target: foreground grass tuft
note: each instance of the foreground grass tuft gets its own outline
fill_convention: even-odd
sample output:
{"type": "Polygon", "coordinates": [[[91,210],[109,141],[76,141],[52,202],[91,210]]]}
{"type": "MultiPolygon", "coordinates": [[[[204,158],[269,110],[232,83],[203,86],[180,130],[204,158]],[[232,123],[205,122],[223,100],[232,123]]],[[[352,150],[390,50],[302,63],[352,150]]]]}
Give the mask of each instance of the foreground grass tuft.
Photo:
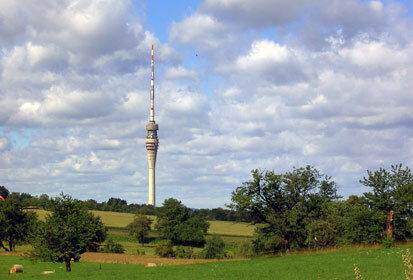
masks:
{"type": "Polygon", "coordinates": [[[355,279],[358,280],[364,280],[364,278],[363,278],[357,265],[355,263],[354,265],[354,270],[356,277],[355,279]]]}
{"type": "Polygon", "coordinates": [[[413,266],[411,258],[410,250],[408,249],[407,248],[406,253],[402,253],[402,257],[405,268],[405,272],[406,280],[413,280],[413,266]]]}

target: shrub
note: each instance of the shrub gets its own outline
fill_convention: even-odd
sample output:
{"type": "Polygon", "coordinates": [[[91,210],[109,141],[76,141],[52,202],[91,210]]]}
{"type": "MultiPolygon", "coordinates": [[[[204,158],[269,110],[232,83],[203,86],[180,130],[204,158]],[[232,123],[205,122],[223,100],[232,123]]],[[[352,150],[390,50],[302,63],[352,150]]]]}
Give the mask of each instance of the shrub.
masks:
{"type": "Polygon", "coordinates": [[[252,241],[254,253],[257,254],[276,254],[284,250],[286,250],[287,244],[286,240],[284,239],[279,235],[277,235],[272,232],[266,228],[258,228],[260,229],[256,229],[255,237],[256,239],[252,241]]]}
{"type": "Polygon", "coordinates": [[[176,249],[176,257],[179,258],[186,259],[190,259],[194,258],[194,251],[192,247],[190,247],[178,246],[176,249]]]}
{"type": "Polygon", "coordinates": [[[120,243],[116,243],[112,238],[109,238],[106,242],[103,249],[103,252],[108,253],[118,253],[123,254],[125,250],[123,247],[120,243]]]}
{"type": "Polygon", "coordinates": [[[226,257],[225,250],[225,245],[221,237],[214,235],[213,237],[207,240],[204,248],[202,254],[203,257],[207,259],[215,259],[213,258],[219,259],[224,258],[226,257]]]}
{"type": "Polygon", "coordinates": [[[175,253],[173,249],[173,245],[171,241],[167,240],[169,241],[162,241],[157,244],[155,248],[155,254],[160,256],[161,257],[174,257],[175,255],[175,253]]]}
{"type": "Polygon", "coordinates": [[[236,255],[239,257],[251,257],[254,255],[252,245],[252,243],[248,241],[243,241],[239,246],[237,250],[236,255]]]}
{"type": "Polygon", "coordinates": [[[382,243],[383,247],[388,249],[389,248],[394,247],[395,243],[395,240],[393,239],[385,239],[382,243]]]}

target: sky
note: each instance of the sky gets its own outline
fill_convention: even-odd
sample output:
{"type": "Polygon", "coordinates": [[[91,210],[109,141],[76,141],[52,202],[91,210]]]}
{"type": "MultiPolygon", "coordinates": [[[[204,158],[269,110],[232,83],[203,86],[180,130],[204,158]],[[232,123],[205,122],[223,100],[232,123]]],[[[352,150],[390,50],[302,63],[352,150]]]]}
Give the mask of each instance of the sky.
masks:
{"type": "Polygon", "coordinates": [[[0,184],[12,191],[57,196],[61,191],[76,198],[104,201],[111,197],[126,199],[130,203],[148,203],[148,165],[145,147],[146,125],[149,119],[151,43],[155,44],[155,119],[159,126],[159,147],[156,168],[156,205],[173,196],[192,208],[222,207],[230,203],[231,191],[252,178],[251,169],[272,170],[280,174],[310,164],[337,183],[339,194],[345,197],[369,191],[359,183],[368,170],[389,169],[393,163],[413,167],[413,2],[409,0],[370,1],[350,0],[197,0],[186,1],[50,0],[17,1],[0,0],[0,184]]]}

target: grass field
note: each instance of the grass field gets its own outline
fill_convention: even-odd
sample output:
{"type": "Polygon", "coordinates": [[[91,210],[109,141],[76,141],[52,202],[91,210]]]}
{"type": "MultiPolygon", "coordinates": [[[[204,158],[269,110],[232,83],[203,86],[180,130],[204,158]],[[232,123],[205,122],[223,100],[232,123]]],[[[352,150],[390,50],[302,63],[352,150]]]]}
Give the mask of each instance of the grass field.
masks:
{"type": "Polygon", "coordinates": [[[353,269],[356,262],[365,280],[381,279],[400,280],[404,279],[404,270],[401,257],[402,248],[393,248],[391,249],[349,249],[332,252],[326,252],[307,254],[301,254],[282,257],[254,259],[252,260],[208,263],[184,265],[161,265],[151,268],[146,268],[142,265],[136,264],[122,264],[81,261],[72,265],[72,273],[64,272],[64,264],[42,263],[33,264],[29,261],[21,257],[0,255],[0,279],[127,279],[149,279],[153,280],[180,279],[292,279],[355,279],[353,269]],[[16,263],[24,265],[24,273],[20,275],[8,275],[7,271],[11,265],[16,263]],[[55,274],[41,276],[40,272],[45,270],[56,270],[55,274]]]}

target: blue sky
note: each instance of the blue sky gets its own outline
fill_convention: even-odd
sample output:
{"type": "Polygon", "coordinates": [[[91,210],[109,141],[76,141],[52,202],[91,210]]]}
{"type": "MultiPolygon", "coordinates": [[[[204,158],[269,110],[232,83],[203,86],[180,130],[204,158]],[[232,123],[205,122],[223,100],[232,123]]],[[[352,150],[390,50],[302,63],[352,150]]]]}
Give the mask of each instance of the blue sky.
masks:
{"type": "Polygon", "coordinates": [[[283,172],[310,164],[336,180],[341,195],[361,194],[367,190],[359,182],[369,169],[388,168],[393,164],[413,165],[413,90],[413,5],[411,1],[307,0],[285,1],[256,0],[150,1],[47,1],[4,1],[0,3],[0,148],[0,183],[13,191],[55,195],[62,191],[81,199],[108,200],[112,195],[138,204],[147,202],[147,159],[144,145],[149,111],[150,44],[155,43],[155,118],[159,126],[160,145],[157,163],[157,204],[172,196],[190,207],[221,207],[230,202],[231,191],[251,177],[251,169],[268,169],[283,172]]]}
{"type": "MultiPolygon", "coordinates": [[[[156,34],[160,41],[164,43],[168,43],[168,34],[171,22],[179,22],[187,16],[196,11],[198,6],[201,1],[187,0],[189,1],[145,1],[143,5],[145,8],[145,19],[143,24],[146,29],[156,34]]],[[[138,7],[142,5],[142,2],[134,2],[138,7]]]]}

